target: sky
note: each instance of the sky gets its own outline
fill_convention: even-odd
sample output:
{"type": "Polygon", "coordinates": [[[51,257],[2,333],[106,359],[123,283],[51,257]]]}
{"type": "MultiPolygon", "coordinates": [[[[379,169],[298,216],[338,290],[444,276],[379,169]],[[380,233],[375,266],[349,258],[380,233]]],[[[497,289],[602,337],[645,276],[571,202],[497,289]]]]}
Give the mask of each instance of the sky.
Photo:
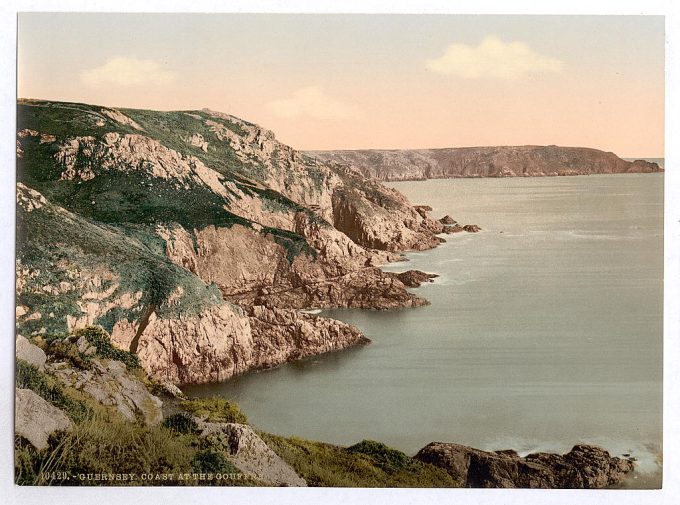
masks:
{"type": "Polygon", "coordinates": [[[623,157],[664,157],[664,18],[660,16],[568,16],[248,14],[29,14],[19,14],[18,59],[18,97],[83,102],[110,106],[172,110],[207,108],[230,113],[274,131],[278,139],[298,149],[392,149],[531,144],[591,147],[614,152],[623,157]]]}

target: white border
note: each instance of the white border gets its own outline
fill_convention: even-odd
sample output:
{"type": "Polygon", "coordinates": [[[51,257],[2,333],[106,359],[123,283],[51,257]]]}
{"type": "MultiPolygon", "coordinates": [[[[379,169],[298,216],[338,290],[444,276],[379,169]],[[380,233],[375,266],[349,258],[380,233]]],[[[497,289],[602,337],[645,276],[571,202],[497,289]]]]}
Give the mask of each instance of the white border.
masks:
{"type": "Polygon", "coordinates": [[[676,504],[680,498],[680,449],[678,423],[680,419],[680,317],[680,205],[678,201],[680,182],[679,114],[680,66],[680,3],[675,0],[627,0],[605,1],[579,0],[539,1],[485,0],[450,2],[443,0],[410,1],[402,0],[347,0],[343,1],[311,0],[222,0],[138,0],[129,2],[105,0],[4,0],[0,6],[0,105],[2,113],[0,155],[3,177],[0,186],[0,223],[2,234],[0,249],[0,358],[0,500],[4,503],[54,503],[144,504],[163,503],[201,504],[205,503],[254,504],[344,503],[349,504],[380,503],[401,504],[451,501],[462,504],[607,504],[676,504]],[[211,488],[34,488],[13,486],[13,441],[12,414],[13,410],[14,260],[14,197],[16,74],[16,13],[26,11],[172,12],[403,13],[514,14],[651,14],[666,16],[666,166],[664,335],[664,487],[661,491],[479,490],[383,490],[375,489],[211,488]]]}

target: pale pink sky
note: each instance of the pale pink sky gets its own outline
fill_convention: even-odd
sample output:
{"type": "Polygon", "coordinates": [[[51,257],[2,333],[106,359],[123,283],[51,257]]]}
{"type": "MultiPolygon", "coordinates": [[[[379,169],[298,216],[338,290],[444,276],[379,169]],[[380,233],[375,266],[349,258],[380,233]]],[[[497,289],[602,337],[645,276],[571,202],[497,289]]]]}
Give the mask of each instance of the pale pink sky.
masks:
{"type": "Polygon", "coordinates": [[[18,96],[164,110],[208,107],[227,112],[272,129],[280,140],[299,149],[422,148],[488,145],[546,144],[595,147],[627,157],[662,157],[664,152],[664,23],[662,17],[618,16],[302,15],[185,15],[21,14],[19,20],[18,96]]]}

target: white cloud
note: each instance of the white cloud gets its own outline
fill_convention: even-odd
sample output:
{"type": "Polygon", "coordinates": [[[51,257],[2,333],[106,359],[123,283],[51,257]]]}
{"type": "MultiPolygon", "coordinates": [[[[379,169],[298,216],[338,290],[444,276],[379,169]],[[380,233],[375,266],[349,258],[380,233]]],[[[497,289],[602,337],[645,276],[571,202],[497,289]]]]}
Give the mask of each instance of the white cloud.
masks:
{"type": "Polygon", "coordinates": [[[426,68],[436,73],[446,75],[453,75],[470,79],[489,77],[511,80],[520,79],[529,75],[550,72],[558,73],[562,71],[564,63],[557,59],[544,56],[537,53],[527,44],[519,41],[511,42],[505,42],[495,36],[487,36],[476,46],[457,43],[449,46],[440,58],[426,60],[426,68]]]}
{"type": "Polygon", "coordinates": [[[171,71],[163,67],[162,64],[154,60],[123,57],[113,57],[101,66],[85,71],[80,74],[80,78],[83,83],[94,86],[101,85],[135,86],[138,85],[161,85],[171,83],[175,78],[175,74],[171,71]]]}
{"type": "Polygon", "coordinates": [[[322,89],[314,86],[308,86],[300,89],[294,92],[289,98],[272,101],[266,104],[266,108],[276,116],[287,118],[306,117],[317,119],[344,119],[361,117],[362,113],[359,108],[353,105],[345,103],[328,96],[322,89]]]}

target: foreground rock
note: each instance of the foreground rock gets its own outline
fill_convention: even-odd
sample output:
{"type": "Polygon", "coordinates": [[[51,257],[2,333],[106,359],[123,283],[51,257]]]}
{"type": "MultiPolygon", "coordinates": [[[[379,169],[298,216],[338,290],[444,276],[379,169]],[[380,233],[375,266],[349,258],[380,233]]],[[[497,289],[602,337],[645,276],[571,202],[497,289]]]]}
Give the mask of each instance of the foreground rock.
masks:
{"type": "Polygon", "coordinates": [[[72,427],[72,422],[63,411],[52,405],[30,389],[15,389],[15,433],[28,440],[36,449],[41,450],[47,447],[49,435],[57,431],[69,431],[72,427]]]}
{"type": "Polygon", "coordinates": [[[43,350],[33,344],[27,339],[21,335],[17,335],[16,340],[16,358],[23,360],[41,370],[44,370],[47,357],[43,350]]]}
{"type": "Polygon", "coordinates": [[[415,458],[442,468],[455,478],[465,483],[465,487],[500,488],[604,488],[621,482],[626,475],[635,469],[632,461],[611,456],[607,451],[599,447],[587,445],[576,445],[569,453],[562,455],[550,453],[534,453],[522,458],[514,450],[488,452],[461,445],[435,442],[428,445],[419,451],[415,458]]]}
{"type": "Polygon", "coordinates": [[[643,160],[625,161],[613,153],[582,147],[551,146],[501,146],[407,150],[309,151],[309,155],[321,160],[338,162],[353,166],[365,176],[384,181],[417,180],[440,178],[477,177],[556,176],[574,175],[659,172],[664,170],[657,165],[643,160]]]}
{"type": "Polygon", "coordinates": [[[129,421],[135,421],[138,417],[142,418],[147,425],[154,425],[160,423],[163,418],[161,400],[148,392],[144,384],[127,372],[126,366],[121,362],[112,360],[107,362],[92,358],[90,370],[81,370],[70,366],[66,363],[58,363],[48,364],[46,370],[61,380],[65,385],[87,393],[103,405],[114,407],[125,418],[129,421]]]}
{"type": "Polygon", "coordinates": [[[307,486],[305,480],[298,476],[290,465],[283,460],[267,446],[263,440],[247,425],[235,423],[215,423],[199,421],[198,425],[201,432],[200,436],[209,440],[211,444],[220,447],[226,451],[232,463],[245,474],[253,477],[269,485],[276,486],[307,486]]]}

